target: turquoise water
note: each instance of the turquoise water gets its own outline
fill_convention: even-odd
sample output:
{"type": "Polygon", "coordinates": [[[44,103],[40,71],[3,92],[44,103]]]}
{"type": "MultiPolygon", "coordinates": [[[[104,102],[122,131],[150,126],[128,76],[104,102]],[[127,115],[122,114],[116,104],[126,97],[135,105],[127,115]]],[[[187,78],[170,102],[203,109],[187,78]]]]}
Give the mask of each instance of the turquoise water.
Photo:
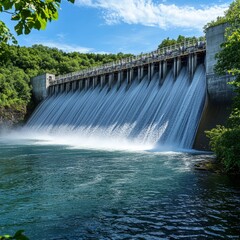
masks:
{"type": "Polygon", "coordinates": [[[193,167],[194,163],[213,156],[203,154],[166,152],[158,153],[143,151],[127,151],[82,149],[61,145],[48,144],[45,142],[29,140],[7,140],[0,137],[0,234],[12,233],[19,229],[24,229],[27,236],[34,240],[51,239],[57,240],[64,239],[219,239],[239,239],[240,229],[240,182],[232,177],[220,176],[216,174],[196,171],[193,167]]]}

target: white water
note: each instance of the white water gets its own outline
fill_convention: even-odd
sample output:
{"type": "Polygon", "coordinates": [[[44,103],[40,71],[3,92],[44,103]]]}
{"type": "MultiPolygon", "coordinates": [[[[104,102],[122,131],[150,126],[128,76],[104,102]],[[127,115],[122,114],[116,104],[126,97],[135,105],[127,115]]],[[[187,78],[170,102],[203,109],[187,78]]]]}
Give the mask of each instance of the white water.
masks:
{"type": "Polygon", "coordinates": [[[158,149],[162,150],[171,149],[188,149],[192,148],[193,143],[204,103],[206,87],[205,84],[205,72],[204,67],[200,64],[195,73],[194,78],[190,81],[186,68],[183,68],[178,78],[174,81],[171,70],[161,87],[156,74],[150,82],[146,76],[140,83],[134,80],[130,87],[123,83],[119,89],[115,86],[109,91],[107,86],[103,89],[97,88],[79,92],[80,91],[59,94],[55,96],[50,96],[41,104],[25,126],[24,131],[29,133],[28,136],[33,137],[57,144],[66,144],[75,147],[107,149],[133,150],[158,149]]]}

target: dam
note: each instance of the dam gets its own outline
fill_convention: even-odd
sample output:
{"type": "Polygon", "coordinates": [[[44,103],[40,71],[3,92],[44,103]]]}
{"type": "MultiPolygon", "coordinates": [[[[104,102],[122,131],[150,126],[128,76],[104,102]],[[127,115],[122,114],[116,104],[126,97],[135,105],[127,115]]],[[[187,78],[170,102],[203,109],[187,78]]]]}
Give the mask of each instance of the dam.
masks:
{"type": "Polygon", "coordinates": [[[226,83],[232,80],[229,76],[218,76],[214,73],[215,55],[220,50],[220,45],[224,40],[225,25],[221,25],[208,29],[206,35],[206,41],[193,42],[186,42],[156,50],[150,53],[138,55],[130,58],[80,71],[58,76],[51,74],[45,74],[32,79],[33,91],[35,98],[42,102],[28,122],[26,126],[35,129],[53,132],[69,131],[85,137],[114,139],[120,141],[128,140],[154,148],[187,149],[195,148],[200,149],[208,149],[208,143],[205,138],[204,131],[224,122],[226,118],[233,94],[233,89],[226,83]]]}

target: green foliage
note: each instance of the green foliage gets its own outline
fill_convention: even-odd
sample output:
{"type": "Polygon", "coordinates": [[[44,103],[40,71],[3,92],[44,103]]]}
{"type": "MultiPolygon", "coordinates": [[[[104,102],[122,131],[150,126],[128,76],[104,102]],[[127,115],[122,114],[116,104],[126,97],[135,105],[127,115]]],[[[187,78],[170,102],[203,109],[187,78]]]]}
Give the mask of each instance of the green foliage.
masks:
{"type": "Polygon", "coordinates": [[[221,46],[221,51],[216,55],[217,61],[218,59],[215,69],[218,74],[222,75],[227,73],[232,75],[236,78],[230,83],[235,87],[236,95],[234,102],[234,112],[236,109],[240,110],[240,0],[234,0],[225,14],[225,18],[227,19],[228,25],[226,29],[225,36],[225,42],[221,46]]]}
{"type": "Polygon", "coordinates": [[[14,36],[12,35],[14,34],[11,34],[9,29],[5,24],[4,22],[0,21],[0,43],[4,43],[11,42],[14,44],[17,44],[17,42],[14,36]]]}
{"type": "Polygon", "coordinates": [[[226,23],[231,24],[231,28],[229,29],[234,29],[232,28],[235,24],[237,28],[239,27],[240,11],[240,1],[238,0],[234,0],[230,5],[228,9],[225,13],[224,16],[218,16],[217,19],[212,21],[208,23],[204,26],[204,30],[206,33],[206,29],[226,23]]]}
{"type": "Polygon", "coordinates": [[[219,160],[223,165],[224,166],[226,171],[231,172],[239,172],[240,170],[240,126],[239,126],[232,128],[226,128],[222,126],[217,126],[217,127],[211,130],[206,132],[207,135],[210,139],[210,144],[212,149],[216,154],[216,155],[219,160]]]}
{"type": "Polygon", "coordinates": [[[217,64],[215,68],[216,72],[220,74],[223,74],[228,73],[237,76],[239,76],[240,72],[240,29],[236,29],[232,34],[226,37],[226,41],[221,45],[222,49],[221,52],[218,53],[216,57],[218,60],[217,64]]]}
{"type": "Polygon", "coordinates": [[[205,25],[203,29],[204,29],[204,32],[206,32],[206,30],[210,27],[212,27],[217,26],[222,24],[227,23],[227,20],[225,16],[222,17],[218,16],[217,19],[210,22],[205,25]]]}
{"type": "Polygon", "coordinates": [[[210,144],[213,150],[216,154],[218,159],[222,162],[225,167],[227,171],[236,171],[240,172],[240,0],[235,0],[230,6],[228,10],[225,13],[224,19],[228,24],[225,35],[225,42],[221,46],[221,50],[216,56],[217,60],[218,60],[214,70],[221,75],[230,74],[235,77],[231,83],[235,88],[236,95],[233,102],[233,106],[232,111],[228,120],[227,128],[220,126],[218,126],[210,131],[205,132],[210,139],[210,144]]]}
{"type": "MultiPolygon", "coordinates": [[[[11,20],[16,21],[15,30],[18,35],[25,34],[29,34],[33,28],[38,30],[45,29],[48,22],[58,19],[58,11],[60,7],[61,0],[26,0],[22,1],[16,0],[5,0],[0,2],[0,12],[9,14],[11,16],[11,20]]],[[[5,43],[11,41],[16,44],[16,40],[10,31],[7,27],[4,22],[0,21],[0,43],[4,42],[5,43]]],[[[68,0],[70,2],[74,4],[75,0],[68,0]]]]}
{"type": "Polygon", "coordinates": [[[23,70],[30,78],[43,73],[48,72],[58,75],[80,70],[90,67],[100,65],[104,63],[115,61],[124,58],[134,56],[129,54],[124,54],[120,53],[116,54],[105,54],[83,53],[76,52],[68,53],[62,51],[55,48],[51,48],[41,45],[34,45],[31,47],[25,47],[11,46],[6,44],[0,48],[0,65],[9,68],[10,66],[14,66],[23,70]]]}
{"type": "Polygon", "coordinates": [[[29,77],[25,74],[23,70],[15,67],[5,68],[1,67],[0,70],[0,106],[8,107],[13,106],[20,107],[21,105],[25,105],[29,102],[30,98],[30,88],[28,83],[29,81],[29,77]]]}
{"type": "Polygon", "coordinates": [[[200,37],[198,38],[194,36],[192,37],[187,37],[180,35],[179,35],[177,39],[169,39],[169,37],[165,39],[158,45],[158,49],[165,47],[166,47],[176,44],[183,43],[184,41],[188,42],[186,41],[200,41],[205,40],[205,37],[200,37]]]}
{"type": "Polygon", "coordinates": [[[19,230],[13,235],[15,236],[7,235],[0,236],[0,240],[9,240],[7,239],[14,240],[28,240],[30,239],[23,234],[24,232],[24,230],[19,230]]]}
{"type": "Polygon", "coordinates": [[[240,22],[240,0],[234,0],[230,5],[228,10],[226,11],[225,15],[227,19],[227,20],[231,25],[232,27],[231,28],[233,31],[238,28],[239,28],[240,22]]]}
{"type": "Polygon", "coordinates": [[[173,45],[177,43],[178,42],[174,39],[169,39],[169,37],[165,39],[159,44],[158,48],[160,48],[158,49],[165,47],[173,45]]]}

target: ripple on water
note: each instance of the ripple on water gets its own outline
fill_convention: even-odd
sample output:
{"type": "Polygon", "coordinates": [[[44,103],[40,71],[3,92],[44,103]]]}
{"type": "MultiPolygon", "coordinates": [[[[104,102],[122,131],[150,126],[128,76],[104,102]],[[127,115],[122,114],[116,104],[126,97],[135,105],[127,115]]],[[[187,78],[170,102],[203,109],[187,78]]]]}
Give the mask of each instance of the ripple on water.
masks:
{"type": "Polygon", "coordinates": [[[225,177],[209,173],[203,173],[192,171],[192,165],[199,160],[199,156],[186,153],[170,154],[135,152],[113,152],[72,149],[67,149],[61,146],[28,145],[24,146],[1,145],[5,155],[0,155],[0,204],[0,232],[6,233],[23,228],[31,239],[41,240],[49,239],[151,239],[239,239],[240,228],[239,224],[240,208],[240,188],[237,182],[225,177]]]}

